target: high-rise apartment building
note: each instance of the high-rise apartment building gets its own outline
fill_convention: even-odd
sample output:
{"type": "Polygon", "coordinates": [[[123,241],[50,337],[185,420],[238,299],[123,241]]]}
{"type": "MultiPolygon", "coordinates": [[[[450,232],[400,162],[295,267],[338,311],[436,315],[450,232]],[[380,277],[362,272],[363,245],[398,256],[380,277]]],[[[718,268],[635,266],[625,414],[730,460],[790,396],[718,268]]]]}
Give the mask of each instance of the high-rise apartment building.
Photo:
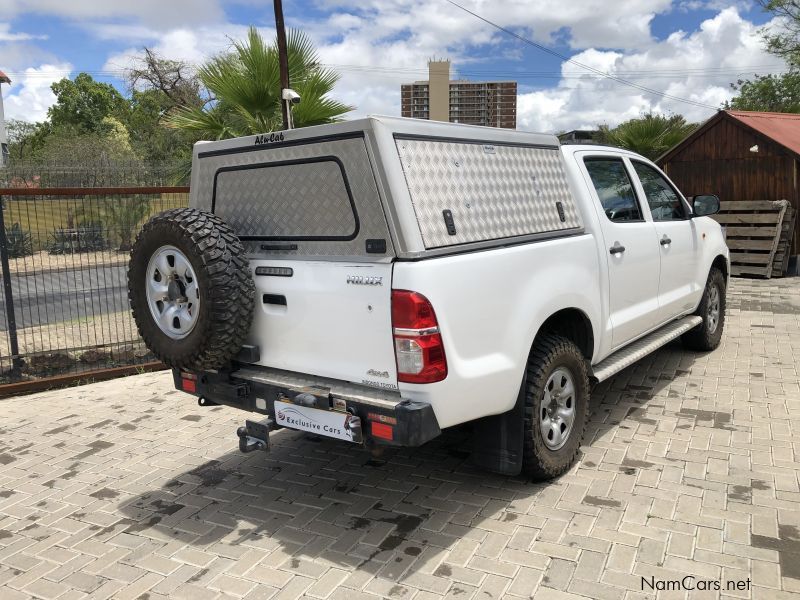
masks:
{"type": "Polygon", "coordinates": [[[401,85],[401,108],[403,117],[417,118],[516,129],[516,109],[517,83],[513,81],[496,81],[478,82],[463,80],[450,80],[450,61],[429,61],[429,80],[401,85]]]}

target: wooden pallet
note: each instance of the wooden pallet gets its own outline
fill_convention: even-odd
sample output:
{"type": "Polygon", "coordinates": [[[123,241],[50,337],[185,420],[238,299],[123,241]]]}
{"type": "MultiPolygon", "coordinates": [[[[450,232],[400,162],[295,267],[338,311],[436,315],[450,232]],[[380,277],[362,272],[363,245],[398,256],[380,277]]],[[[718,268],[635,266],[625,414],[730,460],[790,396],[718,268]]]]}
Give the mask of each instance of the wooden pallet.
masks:
{"type": "Polygon", "coordinates": [[[788,200],[776,201],[732,201],[722,203],[720,212],[713,217],[727,229],[727,244],[730,250],[731,266],[731,275],[752,275],[771,278],[773,270],[773,263],[778,246],[785,213],[788,206],[788,200]]]}
{"type": "Polygon", "coordinates": [[[797,215],[797,211],[790,206],[788,206],[784,215],[781,230],[780,238],[773,262],[772,277],[782,277],[787,273],[791,248],[797,215]]]}

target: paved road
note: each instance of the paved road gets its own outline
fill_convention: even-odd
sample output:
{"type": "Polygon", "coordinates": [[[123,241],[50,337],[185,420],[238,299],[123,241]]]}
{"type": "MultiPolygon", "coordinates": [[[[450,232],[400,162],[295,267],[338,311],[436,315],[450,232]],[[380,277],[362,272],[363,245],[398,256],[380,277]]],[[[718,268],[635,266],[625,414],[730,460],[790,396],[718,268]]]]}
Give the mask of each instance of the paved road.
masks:
{"type": "Polygon", "coordinates": [[[465,431],[452,431],[420,449],[388,451],[380,461],[349,444],[313,441],[288,429],[273,434],[271,453],[239,454],[234,432],[245,414],[227,407],[199,408],[194,398],[173,390],[169,372],[3,400],[0,415],[0,598],[191,598],[302,598],[426,600],[440,599],[635,600],[657,597],[641,579],[662,587],[676,581],[719,583],[723,592],[660,592],[661,598],[798,600],[800,588],[800,280],[734,281],[724,345],[712,354],[687,353],[674,343],[594,389],[583,455],[575,468],[555,482],[540,484],[482,473],[467,464],[471,447],[465,431]]]}
{"type": "MultiPolygon", "coordinates": [[[[12,274],[11,280],[17,324],[20,328],[61,322],[75,319],[88,318],[106,313],[122,311],[128,308],[126,266],[98,266],[66,272],[47,273],[39,275],[16,276],[12,274]]],[[[7,331],[6,309],[4,297],[0,292],[0,331],[7,331]]]]}

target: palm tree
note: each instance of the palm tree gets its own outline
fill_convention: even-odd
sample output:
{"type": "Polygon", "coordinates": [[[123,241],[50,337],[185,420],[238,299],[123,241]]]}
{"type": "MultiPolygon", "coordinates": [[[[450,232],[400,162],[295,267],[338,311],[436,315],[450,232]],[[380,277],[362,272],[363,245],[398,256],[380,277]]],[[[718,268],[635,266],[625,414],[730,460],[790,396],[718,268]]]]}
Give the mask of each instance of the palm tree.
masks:
{"type": "MultiPolygon", "coordinates": [[[[175,110],[166,120],[168,126],[193,132],[205,139],[216,140],[268,132],[282,128],[279,67],[277,44],[267,45],[256,29],[251,27],[244,42],[235,42],[232,51],[211,58],[198,70],[199,79],[212,95],[214,100],[205,107],[184,106],[175,110]]],[[[327,97],[340,77],[337,73],[322,67],[310,39],[300,31],[289,30],[287,37],[289,71],[291,86],[302,98],[301,103],[293,108],[294,125],[300,127],[335,122],[353,108],[327,97]]]]}
{"type": "Polygon", "coordinates": [[[627,121],[612,129],[607,126],[601,126],[598,141],[633,151],[654,160],[681,141],[695,129],[697,125],[687,123],[683,116],[679,115],[668,116],[651,113],[647,113],[638,118],[627,121]]]}

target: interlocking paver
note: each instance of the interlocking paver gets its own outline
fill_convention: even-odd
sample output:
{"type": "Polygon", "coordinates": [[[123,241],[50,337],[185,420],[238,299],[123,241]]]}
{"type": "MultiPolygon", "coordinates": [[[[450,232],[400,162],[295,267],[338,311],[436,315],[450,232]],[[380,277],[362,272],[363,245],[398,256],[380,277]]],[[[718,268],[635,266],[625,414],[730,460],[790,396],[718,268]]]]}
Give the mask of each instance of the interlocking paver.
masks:
{"type": "MultiPolygon", "coordinates": [[[[418,450],[389,450],[377,461],[358,449],[284,430],[273,435],[271,453],[238,454],[234,432],[245,415],[222,407],[198,408],[194,399],[172,389],[169,373],[157,373],[0,401],[0,598],[168,598],[403,598],[417,600],[472,597],[636,600],[657,597],[641,583],[643,577],[751,580],[752,590],[723,591],[719,598],[795,598],[800,596],[800,338],[800,279],[767,280],[733,280],[729,293],[729,316],[722,348],[707,354],[688,353],[674,343],[596,387],[581,461],[557,482],[537,483],[483,473],[468,466],[469,431],[459,429],[418,450]]],[[[657,598],[687,597],[680,591],[657,598]]]]}

